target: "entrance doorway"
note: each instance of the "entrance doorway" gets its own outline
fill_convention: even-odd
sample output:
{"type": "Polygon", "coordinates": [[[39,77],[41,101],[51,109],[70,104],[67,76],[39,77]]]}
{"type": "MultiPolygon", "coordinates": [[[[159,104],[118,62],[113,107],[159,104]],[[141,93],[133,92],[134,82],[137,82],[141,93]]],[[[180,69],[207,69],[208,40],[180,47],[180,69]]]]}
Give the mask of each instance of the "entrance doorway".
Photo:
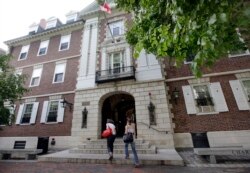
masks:
{"type": "Polygon", "coordinates": [[[125,94],[115,94],[105,99],[103,104],[102,111],[102,132],[105,128],[106,130],[106,121],[107,119],[111,119],[114,121],[116,128],[117,133],[117,137],[122,137],[124,133],[125,129],[126,121],[128,116],[134,120],[134,123],[136,123],[135,110],[135,103],[134,99],[131,95],[125,94]]]}

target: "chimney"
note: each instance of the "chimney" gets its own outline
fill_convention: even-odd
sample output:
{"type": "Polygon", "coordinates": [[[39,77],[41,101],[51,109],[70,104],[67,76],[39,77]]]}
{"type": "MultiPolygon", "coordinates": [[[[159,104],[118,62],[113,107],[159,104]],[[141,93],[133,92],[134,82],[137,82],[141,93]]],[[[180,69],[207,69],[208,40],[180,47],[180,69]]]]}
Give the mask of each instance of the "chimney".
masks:
{"type": "Polygon", "coordinates": [[[39,25],[42,29],[45,29],[46,25],[46,20],[45,19],[41,19],[39,25]]]}

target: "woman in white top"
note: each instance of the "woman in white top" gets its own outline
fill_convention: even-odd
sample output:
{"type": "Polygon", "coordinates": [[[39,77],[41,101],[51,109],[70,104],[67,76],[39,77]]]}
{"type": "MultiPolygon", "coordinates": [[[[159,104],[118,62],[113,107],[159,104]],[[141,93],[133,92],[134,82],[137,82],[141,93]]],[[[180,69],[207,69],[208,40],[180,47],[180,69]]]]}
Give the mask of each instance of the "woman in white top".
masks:
{"type": "Polygon", "coordinates": [[[107,138],[107,145],[109,156],[109,160],[112,161],[113,157],[113,146],[116,136],[116,129],[114,123],[115,122],[111,119],[107,119],[106,128],[106,129],[110,128],[112,131],[112,135],[107,138]]]}
{"type": "MultiPolygon", "coordinates": [[[[139,167],[139,161],[136,150],[135,145],[134,139],[133,142],[131,142],[125,143],[125,159],[128,159],[129,158],[128,145],[130,144],[131,146],[134,157],[133,156],[135,167],[139,167]]],[[[132,120],[128,118],[127,121],[127,125],[125,127],[125,134],[130,133],[132,133],[134,137],[135,135],[135,125],[132,121],[132,120]]]]}

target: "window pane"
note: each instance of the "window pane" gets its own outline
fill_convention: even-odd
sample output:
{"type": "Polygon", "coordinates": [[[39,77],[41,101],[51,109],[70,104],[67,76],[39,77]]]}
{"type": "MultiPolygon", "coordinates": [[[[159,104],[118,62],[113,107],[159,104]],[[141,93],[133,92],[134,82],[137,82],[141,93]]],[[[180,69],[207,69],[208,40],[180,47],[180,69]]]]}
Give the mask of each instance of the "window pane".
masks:
{"type": "Polygon", "coordinates": [[[57,73],[59,74],[55,74],[55,77],[54,82],[62,82],[63,80],[63,73],[57,73]]]}
{"type": "Polygon", "coordinates": [[[21,59],[25,59],[27,54],[27,52],[23,52],[25,53],[21,53],[20,58],[21,59]]]}
{"type": "Polygon", "coordinates": [[[63,50],[68,49],[68,42],[64,42],[66,43],[61,43],[60,50],[63,50]]]}
{"type": "Polygon", "coordinates": [[[249,102],[250,100],[250,80],[241,81],[243,82],[244,89],[248,97],[249,102]]]}
{"type": "Polygon", "coordinates": [[[39,77],[34,77],[36,78],[32,78],[31,86],[37,86],[39,82],[39,77]]]}
{"type": "Polygon", "coordinates": [[[120,29],[119,27],[115,27],[114,29],[113,27],[113,36],[115,36],[120,35],[120,31],[119,33],[120,29]]]}
{"type": "Polygon", "coordinates": [[[211,97],[210,96],[209,89],[208,91],[208,86],[204,85],[200,85],[202,86],[195,86],[193,87],[194,91],[195,99],[198,107],[199,106],[204,106],[213,105],[213,102],[211,97]]]}
{"type": "Polygon", "coordinates": [[[50,104],[47,118],[47,122],[57,122],[57,118],[58,106],[59,102],[57,101],[51,101],[50,104]]]}
{"type": "Polygon", "coordinates": [[[44,55],[46,53],[46,49],[48,48],[44,47],[46,48],[41,48],[39,51],[39,55],[44,55]]]}
{"type": "Polygon", "coordinates": [[[33,107],[33,104],[25,104],[25,106],[22,118],[21,123],[29,123],[30,121],[31,116],[33,107]]]}

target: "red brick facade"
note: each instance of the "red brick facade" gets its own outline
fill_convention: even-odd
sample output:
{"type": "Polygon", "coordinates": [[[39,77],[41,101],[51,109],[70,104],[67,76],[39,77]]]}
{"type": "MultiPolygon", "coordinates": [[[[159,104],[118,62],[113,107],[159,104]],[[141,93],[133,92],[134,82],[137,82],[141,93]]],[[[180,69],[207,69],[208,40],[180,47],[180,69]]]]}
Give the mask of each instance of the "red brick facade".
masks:
{"type": "Polygon", "coordinates": [[[249,110],[239,110],[236,103],[232,90],[229,83],[230,80],[235,80],[237,79],[235,75],[238,72],[233,72],[232,71],[243,70],[250,70],[250,57],[249,55],[243,56],[228,58],[223,58],[213,66],[210,70],[206,69],[203,69],[203,75],[209,74],[213,76],[209,77],[211,83],[214,82],[220,82],[221,87],[228,107],[229,111],[225,112],[221,112],[218,114],[211,114],[203,115],[187,114],[184,97],[182,89],[182,86],[189,85],[187,79],[181,79],[181,77],[188,77],[192,76],[192,74],[188,64],[183,65],[180,69],[173,66],[169,66],[166,62],[166,76],[167,81],[166,85],[169,86],[169,94],[170,96],[176,87],[179,92],[180,90],[179,97],[177,100],[177,104],[175,104],[174,99],[170,100],[173,106],[172,112],[174,115],[173,121],[175,124],[175,132],[178,133],[198,132],[219,131],[250,130],[250,114],[249,110]],[[231,70],[231,74],[226,74],[222,75],[221,72],[230,72],[231,70]],[[173,80],[176,79],[175,81],[168,81],[169,80],[173,80]],[[176,78],[180,78],[179,80],[176,78]]]}
{"type": "MultiPolygon", "coordinates": [[[[44,40],[49,39],[49,44],[47,50],[47,54],[42,56],[37,56],[40,44],[41,37],[38,37],[36,41],[33,37],[31,43],[30,41],[30,46],[27,57],[25,60],[18,61],[19,55],[21,50],[23,45],[27,44],[27,40],[22,46],[21,42],[19,46],[13,46],[11,53],[15,58],[11,63],[15,68],[22,68],[22,74],[28,75],[27,76],[26,82],[25,86],[30,88],[30,92],[27,93],[23,96],[26,98],[21,100],[21,103],[24,103],[25,99],[35,98],[35,102],[39,102],[38,110],[37,112],[35,124],[16,125],[14,122],[12,126],[3,126],[3,130],[0,134],[1,137],[5,137],[18,136],[22,137],[29,136],[71,136],[71,131],[73,111],[70,111],[67,106],[64,110],[64,115],[63,122],[57,123],[40,123],[41,117],[44,101],[50,100],[49,96],[57,95],[61,95],[61,99],[64,98],[70,103],[74,103],[75,90],[78,67],[79,60],[81,52],[81,39],[82,37],[83,23],[82,26],[79,30],[79,26],[75,29],[71,28],[71,32],[66,32],[69,34],[71,33],[70,45],[68,50],[60,51],[59,50],[61,35],[66,35],[63,30],[59,31],[55,31],[50,37],[46,37],[46,35],[44,40]],[[60,83],[53,83],[54,72],[55,70],[56,62],[62,60],[66,60],[66,67],[64,75],[64,82],[60,83]],[[33,67],[38,64],[42,64],[43,68],[39,86],[29,87],[31,78],[33,71],[33,67]],[[61,94],[65,92],[65,94],[61,94]]],[[[15,115],[17,116],[19,109],[19,103],[16,103],[15,115]]]]}

